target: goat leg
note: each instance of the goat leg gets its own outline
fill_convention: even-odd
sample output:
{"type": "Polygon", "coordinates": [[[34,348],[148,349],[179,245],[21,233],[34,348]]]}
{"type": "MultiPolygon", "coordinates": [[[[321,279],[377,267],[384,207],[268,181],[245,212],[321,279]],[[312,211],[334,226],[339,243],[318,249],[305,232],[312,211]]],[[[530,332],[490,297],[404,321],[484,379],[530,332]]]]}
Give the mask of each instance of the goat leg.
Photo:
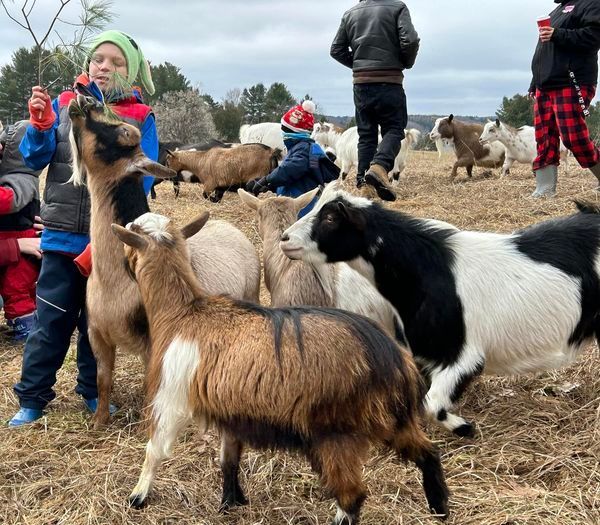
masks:
{"type": "Polygon", "coordinates": [[[106,342],[99,332],[99,331],[89,326],[88,333],[93,352],[97,363],[97,378],[98,402],[96,412],[93,417],[93,425],[96,430],[109,423],[109,404],[111,391],[115,360],[116,347],[106,342]]]}
{"type": "Polygon", "coordinates": [[[225,512],[232,507],[247,504],[248,502],[239,483],[239,463],[243,445],[236,437],[224,430],[221,439],[221,468],[223,476],[223,492],[220,511],[225,512]]]}

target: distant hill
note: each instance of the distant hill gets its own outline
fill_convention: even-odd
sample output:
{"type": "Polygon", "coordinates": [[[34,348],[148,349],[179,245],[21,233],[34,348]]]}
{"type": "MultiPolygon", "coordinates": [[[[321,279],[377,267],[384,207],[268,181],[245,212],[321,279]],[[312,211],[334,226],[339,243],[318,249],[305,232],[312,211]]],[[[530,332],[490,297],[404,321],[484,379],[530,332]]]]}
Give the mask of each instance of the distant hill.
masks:
{"type": "MultiPolygon", "coordinates": [[[[424,134],[429,133],[433,127],[436,119],[448,115],[409,115],[407,128],[416,128],[424,134]]],[[[353,118],[353,116],[338,116],[324,115],[325,120],[345,129],[353,118]]],[[[465,122],[478,123],[485,123],[489,117],[491,120],[493,117],[466,116],[458,115],[454,115],[457,119],[465,122]]]]}

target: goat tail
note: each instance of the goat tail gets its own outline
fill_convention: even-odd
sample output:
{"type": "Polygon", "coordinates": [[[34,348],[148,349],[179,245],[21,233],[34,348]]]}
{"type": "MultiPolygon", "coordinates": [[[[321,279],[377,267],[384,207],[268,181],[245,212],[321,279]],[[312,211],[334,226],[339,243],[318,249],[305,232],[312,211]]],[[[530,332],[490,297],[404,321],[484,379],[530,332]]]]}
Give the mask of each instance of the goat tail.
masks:
{"type": "Polygon", "coordinates": [[[272,154],[270,158],[270,171],[271,171],[278,167],[279,163],[282,159],[283,155],[283,150],[280,148],[274,148],[272,154]]]}
{"type": "Polygon", "coordinates": [[[575,200],[574,202],[577,208],[580,213],[589,214],[600,214],[600,205],[594,203],[575,200]]]}

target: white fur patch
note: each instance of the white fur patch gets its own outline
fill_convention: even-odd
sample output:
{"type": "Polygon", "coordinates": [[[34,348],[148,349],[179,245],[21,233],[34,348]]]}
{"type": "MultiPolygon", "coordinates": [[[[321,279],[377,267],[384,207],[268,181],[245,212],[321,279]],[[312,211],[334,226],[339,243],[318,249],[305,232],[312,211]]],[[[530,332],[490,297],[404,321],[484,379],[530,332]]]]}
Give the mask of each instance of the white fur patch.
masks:
{"type": "Polygon", "coordinates": [[[81,186],[85,184],[85,169],[80,160],[79,157],[77,145],[75,140],[72,125],[69,132],[69,141],[71,149],[72,160],[71,165],[72,170],[72,174],[70,178],[66,183],[71,183],[76,186],[81,186]]]}
{"type": "MultiPolygon", "coordinates": [[[[192,418],[193,412],[189,402],[190,389],[196,373],[200,358],[198,345],[197,341],[187,341],[180,338],[175,338],[167,349],[163,357],[160,385],[152,404],[153,415],[157,422],[156,428],[158,433],[162,432],[169,433],[171,429],[177,429],[192,418]]],[[[152,445],[160,448],[163,444],[169,447],[172,440],[168,436],[155,435],[152,439],[152,445]]],[[[163,450],[159,452],[163,457],[169,455],[169,450],[163,450]]]]}
{"type": "MultiPolygon", "coordinates": [[[[157,241],[166,240],[172,240],[172,235],[166,230],[170,222],[170,219],[164,216],[157,214],[148,212],[135,219],[134,223],[141,228],[144,232],[157,241]]],[[[131,223],[129,223],[126,228],[130,230],[131,223]]]]}

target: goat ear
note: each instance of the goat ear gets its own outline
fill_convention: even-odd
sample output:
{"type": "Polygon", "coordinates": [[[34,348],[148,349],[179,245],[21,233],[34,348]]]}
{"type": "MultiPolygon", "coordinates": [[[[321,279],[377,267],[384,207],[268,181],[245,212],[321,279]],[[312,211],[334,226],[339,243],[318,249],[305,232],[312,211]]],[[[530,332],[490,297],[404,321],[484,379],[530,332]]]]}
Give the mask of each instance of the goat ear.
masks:
{"type": "Polygon", "coordinates": [[[125,244],[134,248],[138,250],[143,250],[147,247],[148,243],[146,239],[140,235],[117,224],[111,224],[111,228],[114,234],[125,244]]]}
{"type": "Polygon", "coordinates": [[[127,170],[128,174],[134,174],[140,172],[145,175],[153,176],[159,179],[169,179],[177,177],[177,172],[158,163],[153,161],[146,157],[142,157],[144,158],[137,160],[132,164],[131,164],[127,170]]]}
{"type": "Polygon", "coordinates": [[[353,225],[361,232],[365,231],[366,227],[366,221],[364,215],[354,208],[346,206],[342,201],[337,203],[338,210],[345,219],[353,225]]]}
{"type": "Polygon", "coordinates": [[[298,212],[308,205],[315,197],[321,188],[319,187],[314,188],[314,189],[299,196],[294,199],[294,206],[298,212]]]}
{"type": "Polygon", "coordinates": [[[453,118],[454,120],[454,115],[452,114],[450,114],[447,120],[448,120],[449,123],[452,122],[453,118]]]}
{"type": "Polygon", "coordinates": [[[257,211],[260,206],[260,199],[241,188],[238,188],[237,192],[241,200],[245,205],[251,209],[257,211]]]}
{"type": "Polygon", "coordinates": [[[500,125],[500,121],[501,120],[497,119],[495,121],[496,128],[497,126],[499,129],[500,125]]]}
{"type": "Polygon", "coordinates": [[[186,225],[182,229],[181,227],[181,232],[184,238],[187,239],[191,237],[201,230],[208,220],[210,215],[209,211],[204,211],[192,221],[186,225]]]}

